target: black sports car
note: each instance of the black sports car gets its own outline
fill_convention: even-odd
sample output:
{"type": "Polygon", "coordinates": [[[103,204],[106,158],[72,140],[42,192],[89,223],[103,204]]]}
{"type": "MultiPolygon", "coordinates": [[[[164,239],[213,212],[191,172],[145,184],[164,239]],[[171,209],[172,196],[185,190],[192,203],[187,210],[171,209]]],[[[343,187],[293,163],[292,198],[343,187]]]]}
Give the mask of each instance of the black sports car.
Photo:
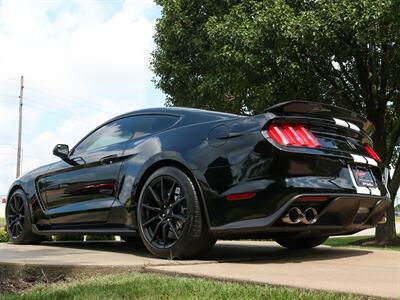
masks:
{"type": "Polygon", "coordinates": [[[262,115],[244,116],[195,109],[177,108],[146,109],[125,114],[114,118],[96,128],[71,149],[67,145],[59,144],[52,151],[61,161],[41,167],[19,178],[12,184],[7,199],[7,229],[11,242],[19,244],[37,242],[45,235],[106,234],[119,235],[127,242],[141,239],[149,251],[158,257],[186,258],[198,256],[210,249],[218,238],[272,238],[287,248],[309,248],[322,244],[330,235],[351,234],[385,221],[385,211],[390,201],[386,185],[388,172],[372,148],[369,136],[374,128],[370,122],[351,111],[314,102],[294,101],[271,106],[262,115]]]}

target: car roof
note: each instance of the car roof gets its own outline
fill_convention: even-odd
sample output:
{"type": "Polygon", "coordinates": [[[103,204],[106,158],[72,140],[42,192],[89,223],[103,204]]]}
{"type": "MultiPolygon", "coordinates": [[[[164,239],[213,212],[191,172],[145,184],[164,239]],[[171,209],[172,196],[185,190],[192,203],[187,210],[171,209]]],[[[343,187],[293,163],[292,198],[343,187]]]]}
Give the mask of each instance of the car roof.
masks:
{"type": "Polygon", "coordinates": [[[228,119],[237,118],[241,116],[234,114],[207,110],[194,108],[178,107],[160,107],[158,108],[152,108],[144,109],[128,112],[124,114],[115,117],[110,121],[124,117],[129,116],[145,114],[164,114],[177,115],[191,117],[197,116],[198,117],[202,116],[211,119],[228,119]]]}

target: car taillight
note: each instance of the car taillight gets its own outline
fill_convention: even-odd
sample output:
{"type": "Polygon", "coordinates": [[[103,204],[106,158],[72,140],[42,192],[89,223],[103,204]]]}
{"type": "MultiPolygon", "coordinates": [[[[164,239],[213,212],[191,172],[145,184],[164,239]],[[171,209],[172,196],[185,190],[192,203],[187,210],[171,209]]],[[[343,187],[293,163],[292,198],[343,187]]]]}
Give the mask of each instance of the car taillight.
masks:
{"type": "Polygon", "coordinates": [[[276,142],[281,145],[288,146],[306,147],[313,148],[317,148],[321,146],[317,138],[307,129],[303,125],[283,124],[273,124],[268,127],[267,132],[270,137],[276,142]]]}
{"type": "Polygon", "coordinates": [[[364,144],[364,148],[370,157],[374,159],[379,162],[381,162],[381,160],[379,156],[378,155],[369,144],[364,144]]]}

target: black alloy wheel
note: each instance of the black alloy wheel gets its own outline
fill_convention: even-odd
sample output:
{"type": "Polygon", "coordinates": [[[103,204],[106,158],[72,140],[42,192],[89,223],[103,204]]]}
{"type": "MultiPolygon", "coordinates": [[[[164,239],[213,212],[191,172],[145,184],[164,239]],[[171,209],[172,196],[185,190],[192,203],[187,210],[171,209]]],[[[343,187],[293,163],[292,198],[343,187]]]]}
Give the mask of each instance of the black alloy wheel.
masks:
{"type": "Polygon", "coordinates": [[[16,239],[21,236],[24,231],[25,213],[24,201],[19,194],[13,194],[9,201],[8,208],[7,219],[7,228],[11,238],[16,239]]]}
{"type": "Polygon", "coordinates": [[[185,196],[182,189],[174,178],[167,176],[161,176],[152,181],[146,190],[143,201],[141,204],[142,212],[141,216],[143,231],[147,240],[156,248],[169,248],[180,239],[187,221],[187,205],[185,196]]]}
{"type": "Polygon", "coordinates": [[[15,244],[22,244],[37,243],[42,241],[44,239],[42,237],[37,235],[32,232],[32,225],[31,221],[29,205],[25,194],[23,190],[17,189],[19,190],[14,191],[7,202],[6,211],[6,225],[7,233],[9,237],[9,241],[15,244]]]}
{"type": "Polygon", "coordinates": [[[166,258],[188,258],[200,255],[208,250],[214,245],[216,240],[210,235],[205,219],[203,216],[196,190],[191,180],[185,173],[178,169],[173,167],[163,167],[151,175],[147,180],[142,190],[138,204],[137,216],[139,232],[146,247],[150,252],[159,257],[166,258]]]}

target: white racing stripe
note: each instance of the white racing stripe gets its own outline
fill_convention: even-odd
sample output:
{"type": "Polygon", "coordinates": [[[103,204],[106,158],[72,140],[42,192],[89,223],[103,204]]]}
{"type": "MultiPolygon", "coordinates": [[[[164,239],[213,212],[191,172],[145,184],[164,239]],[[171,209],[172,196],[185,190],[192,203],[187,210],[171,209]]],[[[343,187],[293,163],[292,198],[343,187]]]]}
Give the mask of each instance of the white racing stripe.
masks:
{"type": "Polygon", "coordinates": [[[360,132],[361,130],[358,126],[350,122],[348,122],[344,120],[336,118],[333,118],[333,121],[334,119],[336,125],[343,127],[349,128],[357,132],[360,132]]]}
{"type": "Polygon", "coordinates": [[[344,127],[349,128],[349,124],[344,120],[335,118],[332,119],[335,121],[336,125],[344,127]]]}
{"type": "Polygon", "coordinates": [[[347,122],[350,128],[351,129],[355,131],[360,132],[360,128],[356,125],[350,122],[347,122]]]}
{"type": "Polygon", "coordinates": [[[367,164],[371,166],[378,166],[378,163],[373,159],[369,157],[359,155],[355,154],[351,154],[352,157],[354,162],[363,164],[367,164]]]}
{"type": "Polygon", "coordinates": [[[369,188],[371,192],[371,195],[374,195],[381,196],[381,191],[377,188],[369,188]]]}
{"type": "Polygon", "coordinates": [[[367,159],[364,156],[353,154],[350,155],[353,157],[354,162],[366,164],[368,163],[367,159]]]}
{"type": "Polygon", "coordinates": [[[368,164],[374,166],[378,166],[377,162],[373,159],[368,157],[365,157],[365,159],[366,159],[368,164]]]}

